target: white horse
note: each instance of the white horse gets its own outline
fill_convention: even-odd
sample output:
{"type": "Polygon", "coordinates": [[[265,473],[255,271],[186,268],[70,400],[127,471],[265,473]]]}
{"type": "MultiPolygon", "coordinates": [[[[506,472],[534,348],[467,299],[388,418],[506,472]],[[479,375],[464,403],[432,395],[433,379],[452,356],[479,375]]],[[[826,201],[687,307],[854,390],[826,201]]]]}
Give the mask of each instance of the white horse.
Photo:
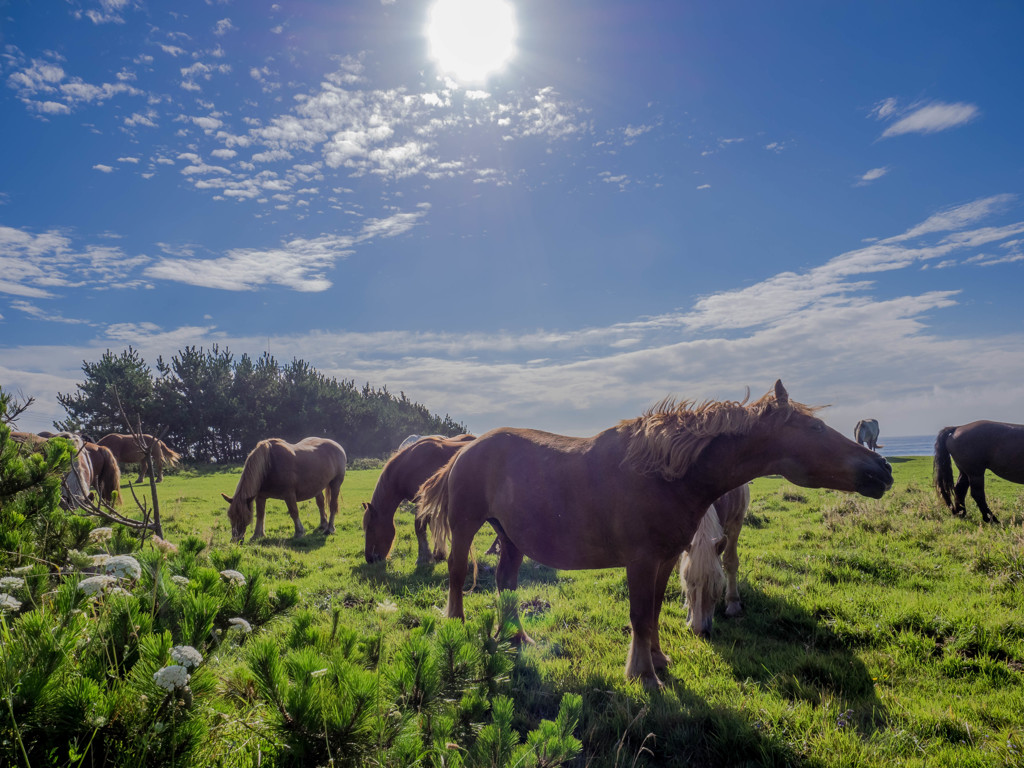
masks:
{"type": "Polygon", "coordinates": [[[682,554],[680,562],[680,579],[688,612],[687,623],[695,634],[705,637],[710,634],[715,608],[724,591],[727,599],[726,617],[735,617],[742,613],[737,578],[739,562],[737,545],[750,499],[749,484],[744,484],[719,497],[704,515],[687,551],[682,554]]]}
{"type": "Polygon", "coordinates": [[[865,445],[870,449],[874,451],[884,446],[878,444],[878,438],[880,433],[877,419],[865,419],[857,422],[854,432],[854,438],[860,445],[865,445]]]}

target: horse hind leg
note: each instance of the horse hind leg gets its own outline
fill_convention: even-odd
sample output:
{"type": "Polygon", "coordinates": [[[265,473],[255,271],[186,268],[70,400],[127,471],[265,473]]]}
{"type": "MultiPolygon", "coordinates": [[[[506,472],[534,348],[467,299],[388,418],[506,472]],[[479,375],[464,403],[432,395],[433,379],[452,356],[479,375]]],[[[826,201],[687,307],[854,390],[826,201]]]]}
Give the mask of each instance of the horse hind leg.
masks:
{"type": "Polygon", "coordinates": [[[342,480],[338,479],[329,485],[329,491],[330,495],[328,500],[329,516],[325,533],[330,534],[335,533],[335,528],[334,521],[338,512],[340,497],[340,489],[342,480]]]}
{"type": "Polygon", "coordinates": [[[971,495],[981,512],[984,521],[998,524],[998,520],[989,507],[985,496],[984,487],[984,474],[974,475],[970,477],[970,489],[971,495]]]}
{"type": "Polygon", "coordinates": [[[742,614],[742,607],[738,587],[738,574],[739,560],[737,548],[739,538],[730,536],[723,555],[723,564],[727,577],[726,609],[724,614],[730,618],[736,617],[742,614]]]}
{"type": "Polygon", "coordinates": [[[957,516],[966,516],[966,497],[971,485],[970,477],[964,472],[960,472],[957,481],[954,486],[952,515],[957,516]]]}
{"type": "Polygon", "coordinates": [[[449,575],[449,593],[444,615],[449,618],[465,619],[463,604],[463,590],[468,570],[468,564],[469,552],[475,532],[461,529],[452,529],[452,537],[447,560],[449,575]]]}
{"type": "Polygon", "coordinates": [[[320,517],[320,523],[317,529],[319,533],[328,534],[328,521],[326,513],[325,498],[324,491],[321,491],[316,494],[315,499],[318,509],[320,517]]]}

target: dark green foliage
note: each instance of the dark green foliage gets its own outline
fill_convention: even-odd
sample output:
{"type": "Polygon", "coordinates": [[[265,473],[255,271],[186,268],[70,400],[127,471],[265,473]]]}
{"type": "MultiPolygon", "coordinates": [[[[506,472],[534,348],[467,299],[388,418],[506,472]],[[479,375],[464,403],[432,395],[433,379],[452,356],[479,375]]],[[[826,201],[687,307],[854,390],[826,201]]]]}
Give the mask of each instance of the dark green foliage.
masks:
{"type": "Polygon", "coordinates": [[[199,462],[241,462],[258,441],[273,436],[294,442],[311,435],[339,441],[351,457],[388,455],[408,434],[459,434],[467,429],[447,416],[440,418],[400,393],[396,397],[385,388],[376,389],[367,384],[360,389],[353,380],[338,380],[324,375],[298,358],[283,366],[267,353],[255,360],[244,354],[236,361],[232,352],[214,345],[208,350],[191,346],[179,351],[169,362],[157,359],[156,376],[132,347],[116,357],[108,350],[97,363],[83,362],[84,379],[75,394],[58,396],[69,417],[62,425],[98,438],[110,432],[124,432],[128,429],[114,399],[115,388],[130,419],[142,418],[142,424],[165,426],[164,441],[191,460],[199,462]]]}

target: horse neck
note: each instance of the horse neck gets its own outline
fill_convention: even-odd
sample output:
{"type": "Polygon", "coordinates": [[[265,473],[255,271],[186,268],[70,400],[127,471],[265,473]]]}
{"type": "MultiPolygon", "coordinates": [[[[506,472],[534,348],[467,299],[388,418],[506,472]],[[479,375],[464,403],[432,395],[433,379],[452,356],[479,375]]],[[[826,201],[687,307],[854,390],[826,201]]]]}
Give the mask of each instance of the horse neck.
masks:
{"type": "Polygon", "coordinates": [[[394,468],[394,464],[389,462],[382,472],[374,489],[370,504],[377,514],[393,517],[400,503],[406,499],[404,491],[399,488],[398,473],[394,468]]]}
{"type": "Polygon", "coordinates": [[[722,435],[712,440],[683,479],[691,493],[696,493],[698,499],[707,507],[725,493],[766,474],[770,474],[770,466],[776,457],[768,448],[766,441],[755,433],[743,436],[722,435]]]}

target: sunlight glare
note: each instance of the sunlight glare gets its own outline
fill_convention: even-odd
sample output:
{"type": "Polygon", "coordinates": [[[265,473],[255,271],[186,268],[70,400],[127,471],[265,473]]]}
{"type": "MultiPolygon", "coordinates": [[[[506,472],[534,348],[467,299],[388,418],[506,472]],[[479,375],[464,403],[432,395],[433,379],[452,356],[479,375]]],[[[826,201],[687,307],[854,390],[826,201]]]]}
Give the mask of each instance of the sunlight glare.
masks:
{"type": "Polygon", "coordinates": [[[431,56],[442,70],[459,80],[467,82],[481,82],[491,74],[503,68],[515,53],[516,27],[514,9],[508,0],[438,0],[431,9],[426,31],[431,56]]]}

